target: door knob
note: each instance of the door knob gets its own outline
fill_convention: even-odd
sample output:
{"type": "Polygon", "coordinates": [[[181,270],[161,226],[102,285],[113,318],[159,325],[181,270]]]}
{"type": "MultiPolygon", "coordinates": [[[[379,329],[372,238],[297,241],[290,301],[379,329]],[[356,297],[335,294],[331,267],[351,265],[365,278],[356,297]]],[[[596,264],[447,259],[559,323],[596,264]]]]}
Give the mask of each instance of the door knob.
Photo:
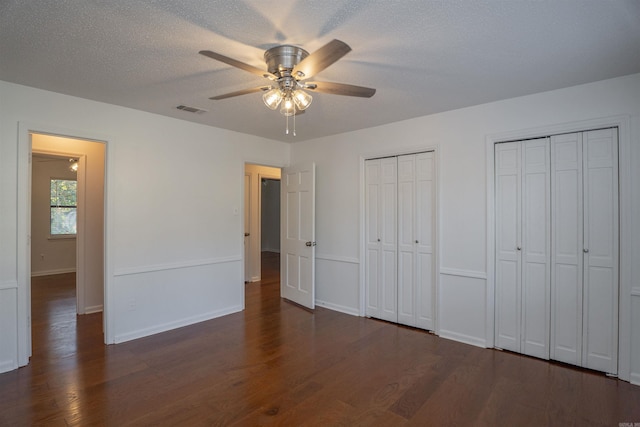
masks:
{"type": "Polygon", "coordinates": [[[307,241],[305,244],[307,247],[316,246],[316,242],[307,241]]]}
{"type": "Polygon", "coordinates": [[[521,249],[521,247],[519,246],[516,248],[519,252],[521,249]]]}
{"type": "Polygon", "coordinates": [[[420,242],[417,240],[415,240],[415,243],[417,244],[420,242]]]}
{"type": "Polygon", "coordinates": [[[246,233],[245,231],[244,236],[246,237],[250,236],[250,233],[246,233]]]}
{"type": "Polygon", "coordinates": [[[583,250],[584,253],[589,253],[589,249],[586,248],[584,249],[583,250]]]}
{"type": "Polygon", "coordinates": [[[379,237],[377,240],[379,243],[381,241],[379,237]]]}

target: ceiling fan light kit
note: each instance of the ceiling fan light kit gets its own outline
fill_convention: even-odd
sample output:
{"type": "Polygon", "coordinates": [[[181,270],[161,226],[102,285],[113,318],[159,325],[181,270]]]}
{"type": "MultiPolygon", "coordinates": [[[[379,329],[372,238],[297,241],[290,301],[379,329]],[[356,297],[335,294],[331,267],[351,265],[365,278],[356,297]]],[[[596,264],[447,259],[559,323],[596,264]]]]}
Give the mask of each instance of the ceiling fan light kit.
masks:
{"type": "Polygon", "coordinates": [[[311,54],[299,47],[290,45],[280,45],[267,50],[264,55],[267,68],[267,72],[253,66],[211,51],[203,50],[200,54],[254,74],[259,75],[272,81],[270,85],[246,89],[212,97],[209,99],[218,100],[261,91],[265,92],[262,97],[264,103],[270,110],[276,110],[280,105],[280,111],[287,119],[286,133],[289,134],[288,119],[292,115],[294,119],[293,135],[295,136],[295,116],[303,112],[311,105],[313,98],[306,90],[322,93],[360,97],[372,97],[376,89],[339,83],[321,82],[305,82],[347,54],[352,49],[345,43],[338,40],[333,40],[311,54]]]}

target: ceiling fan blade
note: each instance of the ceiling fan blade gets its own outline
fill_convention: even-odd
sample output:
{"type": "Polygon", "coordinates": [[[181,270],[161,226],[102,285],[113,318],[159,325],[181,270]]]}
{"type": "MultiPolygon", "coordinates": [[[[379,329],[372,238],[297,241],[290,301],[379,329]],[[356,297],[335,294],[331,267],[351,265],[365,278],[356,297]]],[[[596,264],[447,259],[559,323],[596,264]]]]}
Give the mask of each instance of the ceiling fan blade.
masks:
{"type": "Polygon", "coordinates": [[[339,95],[370,98],[376,93],[376,89],[365,87],[340,83],[326,82],[309,82],[305,84],[306,89],[316,92],[339,95]]]}
{"type": "Polygon", "coordinates": [[[203,50],[199,52],[199,53],[212,59],[220,61],[235,67],[249,72],[256,75],[274,80],[278,77],[266,71],[245,63],[211,51],[207,50],[203,50]]]}
{"type": "Polygon", "coordinates": [[[293,70],[292,75],[298,76],[302,79],[310,78],[322,71],[341,58],[348,53],[351,49],[347,44],[339,40],[335,39],[322,47],[305,58],[296,65],[293,70]]]}
{"type": "Polygon", "coordinates": [[[257,87],[245,89],[216,96],[208,98],[214,100],[220,100],[237,96],[253,93],[261,91],[266,91],[272,88],[269,86],[261,86],[257,87]]]}

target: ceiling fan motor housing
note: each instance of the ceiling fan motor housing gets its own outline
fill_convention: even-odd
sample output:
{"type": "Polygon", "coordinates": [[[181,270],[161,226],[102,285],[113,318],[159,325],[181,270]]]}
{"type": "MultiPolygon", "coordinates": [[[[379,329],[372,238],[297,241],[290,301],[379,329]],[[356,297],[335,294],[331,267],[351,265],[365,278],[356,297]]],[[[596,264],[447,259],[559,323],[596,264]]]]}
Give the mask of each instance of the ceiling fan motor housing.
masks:
{"type": "Polygon", "coordinates": [[[291,70],[300,62],[310,54],[307,51],[299,47],[290,45],[282,45],[271,48],[265,52],[264,57],[269,73],[282,77],[286,75],[290,75],[291,70]]]}

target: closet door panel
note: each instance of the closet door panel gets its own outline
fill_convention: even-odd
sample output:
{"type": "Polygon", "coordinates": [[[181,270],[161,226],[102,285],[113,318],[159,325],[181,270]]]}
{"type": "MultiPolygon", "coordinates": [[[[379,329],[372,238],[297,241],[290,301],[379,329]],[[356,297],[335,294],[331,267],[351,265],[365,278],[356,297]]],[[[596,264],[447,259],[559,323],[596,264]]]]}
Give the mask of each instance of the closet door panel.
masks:
{"type": "Polygon", "coordinates": [[[495,145],[495,153],[496,175],[495,179],[496,253],[496,302],[495,319],[496,335],[495,347],[520,352],[520,293],[521,271],[520,253],[521,207],[521,179],[520,175],[521,149],[519,141],[495,145]]]}
{"type": "Polygon", "coordinates": [[[373,160],[365,162],[365,218],[366,264],[365,277],[367,293],[366,300],[366,315],[374,317],[380,317],[381,313],[381,295],[380,278],[382,253],[380,239],[380,207],[381,177],[381,164],[380,160],[373,160]]]}
{"type": "Polygon", "coordinates": [[[611,373],[617,373],[618,252],[618,205],[617,130],[613,129],[585,132],[583,144],[584,188],[585,209],[584,214],[584,296],[583,365],[589,368],[611,373]]]}
{"type": "Polygon", "coordinates": [[[382,279],[381,288],[382,307],[380,319],[396,322],[397,320],[397,240],[397,162],[396,158],[386,158],[380,160],[381,164],[381,179],[382,183],[381,202],[380,210],[383,216],[380,221],[381,227],[381,246],[382,254],[380,278],[382,279]]]}
{"type": "Polygon", "coordinates": [[[581,150],[582,138],[581,134],[575,133],[551,137],[552,191],[552,230],[551,327],[551,350],[550,355],[552,359],[577,365],[581,365],[582,331],[582,282],[583,278],[582,255],[582,175],[581,171],[582,163],[581,150]]]}
{"type": "Polygon", "coordinates": [[[417,255],[416,260],[417,293],[416,314],[416,323],[418,327],[430,330],[435,330],[435,301],[436,297],[434,264],[435,228],[435,157],[434,152],[416,154],[416,198],[417,202],[416,223],[416,233],[418,242],[416,246],[417,255]]]}
{"type": "Polygon", "coordinates": [[[398,322],[405,325],[416,326],[416,315],[415,304],[416,300],[415,289],[416,278],[415,273],[415,242],[416,238],[415,223],[416,202],[415,193],[416,164],[415,155],[398,156],[398,242],[399,264],[398,287],[398,322]]]}
{"type": "Polygon", "coordinates": [[[526,141],[522,145],[523,184],[522,263],[523,274],[522,279],[522,329],[523,339],[522,353],[545,359],[549,359],[549,319],[550,267],[550,209],[549,182],[550,178],[549,165],[549,145],[548,138],[526,141]]]}

